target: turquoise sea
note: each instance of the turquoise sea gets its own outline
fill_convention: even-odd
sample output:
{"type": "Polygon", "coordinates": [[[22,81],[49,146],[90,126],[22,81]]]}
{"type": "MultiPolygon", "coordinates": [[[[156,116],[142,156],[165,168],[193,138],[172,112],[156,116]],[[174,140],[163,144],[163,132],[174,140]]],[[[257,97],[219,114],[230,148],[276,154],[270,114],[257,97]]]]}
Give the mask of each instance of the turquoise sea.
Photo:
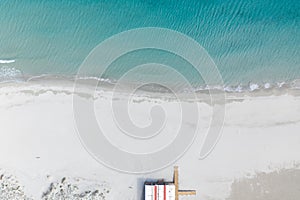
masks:
{"type": "MultiPolygon", "coordinates": [[[[300,78],[300,2],[296,0],[266,0],[262,1],[254,0],[167,0],[161,1],[155,0],[29,0],[0,0],[0,81],[19,80],[23,77],[45,75],[51,75],[74,76],[80,65],[91,50],[104,40],[120,32],[136,28],[147,27],[160,27],[175,30],[185,34],[196,40],[206,49],[217,65],[224,80],[225,86],[234,90],[239,90],[243,88],[252,90],[261,87],[279,86],[285,83],[291,84],[300,78]]],[[[157,59],[163,61],[173,61],[174,67],[186,72],[190,79],[194,79],[185,64],[173,59],[169,53],[145,50],[128,55],[127,59],[117,62],[118,66],[105,75],[107,79],[116,79],[125,69],[124,63],[131,63],[131,59],[157,59]]],[[[146,73],[154,78],[161,72],[146,73]]],[[[177,82],[165,74],[165,78],[177,82]]],[[[200,78],[198,84],[203,84],[200,78]]]]}

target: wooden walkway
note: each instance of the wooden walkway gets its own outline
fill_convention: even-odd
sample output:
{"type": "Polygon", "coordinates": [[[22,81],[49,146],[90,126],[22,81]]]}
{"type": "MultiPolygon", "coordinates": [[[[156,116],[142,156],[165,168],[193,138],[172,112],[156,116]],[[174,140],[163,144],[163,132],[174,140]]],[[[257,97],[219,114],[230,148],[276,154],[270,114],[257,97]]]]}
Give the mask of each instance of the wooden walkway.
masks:
{"type": "Polygon", "coordinates": [[[175,200],[179,200],[179,196],[194,195],[196,195],[196,191],[194,190],[179,190],[179,177],[178,166],[175,166],[174,169],[174,173],[173,180],[175,187],[175,200]]]}

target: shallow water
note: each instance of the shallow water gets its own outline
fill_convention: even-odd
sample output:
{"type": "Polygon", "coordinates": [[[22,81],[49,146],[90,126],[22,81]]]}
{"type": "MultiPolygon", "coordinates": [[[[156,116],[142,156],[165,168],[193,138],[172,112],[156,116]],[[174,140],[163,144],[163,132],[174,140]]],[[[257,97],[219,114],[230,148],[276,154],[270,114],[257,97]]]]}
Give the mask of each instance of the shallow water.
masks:
{"type": "MultiPolygon", "coordinates": [[[[196,0],[184,1],[176,1],[136,0],[132,1],[126,0],[78,1],[38,1],[4,0],[0,2],[0,80],[19,78],[20,74],[28,76],[34,76],[43,74],[71,76],[76,73],[80,65],[91,50],[102,41],[113,35],[130,29],[144,27],[163,27],[181,32],[191,37],[201,44],[208,52],[215,62],[223,78],[226,87],[233,90],[250,89],[272,85],[277,85],[283,82],[291,82],[300,77],[300,3],[296,0],[289,0],[285,1],[275,0],[258,1],[246,0],[239,1],[229,0],[200,1],[196,0]]],[[[188,79],[205,89],[205,84],[199,77],[195,76],[188,64],[165,52],[145,50],[131,53],[116,63],[117,68],[112,68],[105,78],[116,79],[129,69],[133,63],[142,63],[151,61],[164,62],[179,70],[186,75],[188,79]]],[[[159,71],[149,73],[145,72],[142,76],[155,80],[162,75],[166,79],[176,84],[176,80],[172,77],[159,71]]]]}

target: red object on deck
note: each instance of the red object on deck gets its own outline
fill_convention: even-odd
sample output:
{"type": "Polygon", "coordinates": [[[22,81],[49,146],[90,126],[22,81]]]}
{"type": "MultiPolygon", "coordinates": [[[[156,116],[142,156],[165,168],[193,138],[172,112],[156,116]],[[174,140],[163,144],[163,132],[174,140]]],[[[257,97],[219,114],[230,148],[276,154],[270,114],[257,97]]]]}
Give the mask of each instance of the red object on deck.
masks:
{"type": "Polygon", "coordinates": [[[166,200],[166,185],[164,185],[164,200],[166,200]]]}
{"type": "Polygon", "coordinates": [[[154,189],[154,200],[157,200],[157,186],[155,186],[154,189]]]}

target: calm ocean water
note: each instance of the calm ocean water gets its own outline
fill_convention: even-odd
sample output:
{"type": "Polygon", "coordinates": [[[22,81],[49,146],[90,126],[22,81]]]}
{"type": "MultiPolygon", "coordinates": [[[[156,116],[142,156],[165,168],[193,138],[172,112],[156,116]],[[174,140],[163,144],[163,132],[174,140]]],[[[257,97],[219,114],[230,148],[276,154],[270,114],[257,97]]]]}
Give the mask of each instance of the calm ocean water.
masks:
{"type": "MultiPolygon", "coordinates": [[[[187,0],[183,1],[167,0],[163,1],[153,0],[64,0],[60,1],[10,0],[1,0],[0,8],[0,80],[13,80],[24,76],[37,76],[42,74],[71,76],[75,74],[78,68],[90,51],[99,43],[109,37],[120,32],[135,28],[146,27],[160,27],[172,29],[183,33],[191,37],[201,44],[209,53],[217,65],[226,85],[238,89],[240,84],[254,89],[258,87],[256,84],[266,87],[284,82],[290,82],[300,78],[300,2],[296,0],[267,0],[263,1],[245,0],[238,1],[232,0],[187,0]]],[[[174,61],[173,65],[177,68],[184,71],[191,80],[204,84],[201,80],[193,77],[191,72],[182,61],[174,59],[170,53],[145,50],[128,55],[127,59],[117,62],[117,66],[105,76],[109,79],[116,79],[124,70],[132,60],[145,59],[162,61],[174,61]]],[[[147,73],[147,76],[162,76],[159,72],[147,73]]],[[[175,82],[172,78],[165,74],[165,78],[175,82]]]]}

